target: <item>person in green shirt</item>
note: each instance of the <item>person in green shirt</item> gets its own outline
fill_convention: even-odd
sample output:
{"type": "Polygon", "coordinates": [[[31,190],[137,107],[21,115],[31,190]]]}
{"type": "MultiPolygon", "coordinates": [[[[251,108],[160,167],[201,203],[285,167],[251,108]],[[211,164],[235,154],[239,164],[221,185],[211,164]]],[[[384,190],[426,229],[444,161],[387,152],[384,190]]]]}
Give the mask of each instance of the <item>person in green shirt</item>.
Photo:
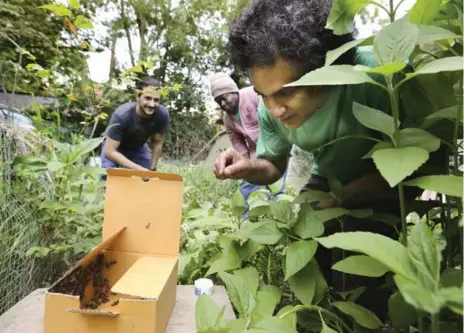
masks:
{"type": "MultiPolygon", "coordinates": [[[[255,160],[250,160],[231,149],[222,153],[215,163],[214,172],[218,179],[242,179],[255,184],[269,184],[275,182],[285,171],[292,145],[314,153],[315,162],[309,182],[303,187],[302,191],[310,189],[330,192],[329,179],[334,178],[342,183],[345,201],[338,203],[333,199],[317,203],[316,209],[331,207],[337,204],[349,209],[360,208],[373,208],[377,211],[399,214],[398,202],[396,198],[397,189],[392,189],[379,173],[371,159],[362,159],[376,143],[372,140],[360,139],[341,140],[329,145],[333,141],[346,136],[375,136],[379,135],[361,124],[355,118],[352,111],[353,102],[357,102],[379,110],[388,111],[390,106],[388,94],[377,86],[368,84],[329,86],[284,86],[297,80],[307,73],[323,66],[328,52],[354,39],[352,34],[335,35],[332,30],[325,29],[332,2],[325,0],[255,0],[241,13],[231,26],[228,47],[233,65],[247,71],[254,89],[263,98],[258,107],[260,132],[255,160]]],[[[319,245],[316,255],[316,259],[327,282],[337,290],[353,288],[363,285],[372,286],[359,301],[384,319],[387,314],[388,291],[378,287],[384,279],[366,279],[352,275],[343,280],[340,274],[331,270],[332,265],[342,259],[342,252],[336,249],[328,250],[319,245]]],[[[394,234],[393,229],[381,223],[348,217],[344,221],[344,231],[370,231],[390,236],[394,234]]],[[[370,50],[360,48],[348,50],[334,64],[362,65],[372,67],[378,66],[370,50]]],[[[325,222],[325,235],[340,231],[338,221],[325,222]]],[[[377,75],[372,79],[381,80],[377,75]]]]}

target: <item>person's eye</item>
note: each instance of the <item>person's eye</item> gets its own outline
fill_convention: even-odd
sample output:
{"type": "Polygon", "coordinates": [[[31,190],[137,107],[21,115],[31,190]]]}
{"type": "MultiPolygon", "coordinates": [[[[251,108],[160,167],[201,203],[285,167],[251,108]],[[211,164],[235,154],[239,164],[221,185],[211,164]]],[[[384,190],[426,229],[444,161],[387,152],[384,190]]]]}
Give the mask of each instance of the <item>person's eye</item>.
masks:
{"type": "Polygon", "coordinates": [[[291,87],[280,90],[276,95],[276,97],[290,97],[295,94],[296,90],[296,88],[294,87],[291,87]]]}

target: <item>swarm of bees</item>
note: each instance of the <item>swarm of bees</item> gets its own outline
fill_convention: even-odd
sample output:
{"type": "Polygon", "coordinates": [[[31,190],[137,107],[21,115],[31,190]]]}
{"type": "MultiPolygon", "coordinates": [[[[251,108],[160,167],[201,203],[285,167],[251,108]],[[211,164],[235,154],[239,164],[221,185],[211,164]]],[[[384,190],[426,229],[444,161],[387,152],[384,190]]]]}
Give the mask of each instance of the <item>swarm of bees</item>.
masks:
{"type": "Polygon", "coordinates": [[[100,253],[95,260],[85,267],[79,266],[69,275],[61,281],[49,291],[56,293],[61,293],[70,295],[79,296],[81,301],[85,295],[85,289],[88,284],[92,282],[94,293],[92,298],[88,303],[84,305],[84,308],[95,309],[100,305],[109,301],[110,287],[108,279],[104,278],[103,273],[104,266],[108,269],[113,265],[116,264],[116,260],[105,261],[104,255],[100,253]]]}

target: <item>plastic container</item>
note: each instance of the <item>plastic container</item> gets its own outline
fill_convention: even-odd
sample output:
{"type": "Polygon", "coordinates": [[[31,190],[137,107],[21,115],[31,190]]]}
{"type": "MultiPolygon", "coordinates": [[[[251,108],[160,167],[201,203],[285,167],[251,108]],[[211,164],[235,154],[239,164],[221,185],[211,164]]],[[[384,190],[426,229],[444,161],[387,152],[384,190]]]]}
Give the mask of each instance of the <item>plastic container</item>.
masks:
{"type": "Polygon", "coordinates": [[[195,295],[200,296],[198,295],[205,294],[211,297],[213,290],[213,284],[212,280],[204,278],[200,278],[202,279],[195,280],[194,284],[195,286],[195,295]]]}

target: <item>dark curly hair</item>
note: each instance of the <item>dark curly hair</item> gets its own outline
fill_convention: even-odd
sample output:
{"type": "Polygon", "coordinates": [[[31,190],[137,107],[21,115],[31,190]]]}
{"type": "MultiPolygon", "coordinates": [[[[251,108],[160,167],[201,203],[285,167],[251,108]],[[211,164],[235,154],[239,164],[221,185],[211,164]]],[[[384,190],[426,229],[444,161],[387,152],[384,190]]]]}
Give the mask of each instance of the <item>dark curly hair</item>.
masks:
{"type": "MultiPolygon", "coordinates": [[[[230,54],[232,63],[241,69],[246,70],[253,66],[266,66],[273,65],[279,57],[300,64],[308,72],[324,65],[327,51],[332,50],[354,39],[353,34],[335,35],[333,31],[325,28],[332,4],[332,0],[255,0],[236,18],[230,29],[227,48],[230,54]]],[[[336,64],[353,64],[354,48],[337,59],[336,64]]]]}

